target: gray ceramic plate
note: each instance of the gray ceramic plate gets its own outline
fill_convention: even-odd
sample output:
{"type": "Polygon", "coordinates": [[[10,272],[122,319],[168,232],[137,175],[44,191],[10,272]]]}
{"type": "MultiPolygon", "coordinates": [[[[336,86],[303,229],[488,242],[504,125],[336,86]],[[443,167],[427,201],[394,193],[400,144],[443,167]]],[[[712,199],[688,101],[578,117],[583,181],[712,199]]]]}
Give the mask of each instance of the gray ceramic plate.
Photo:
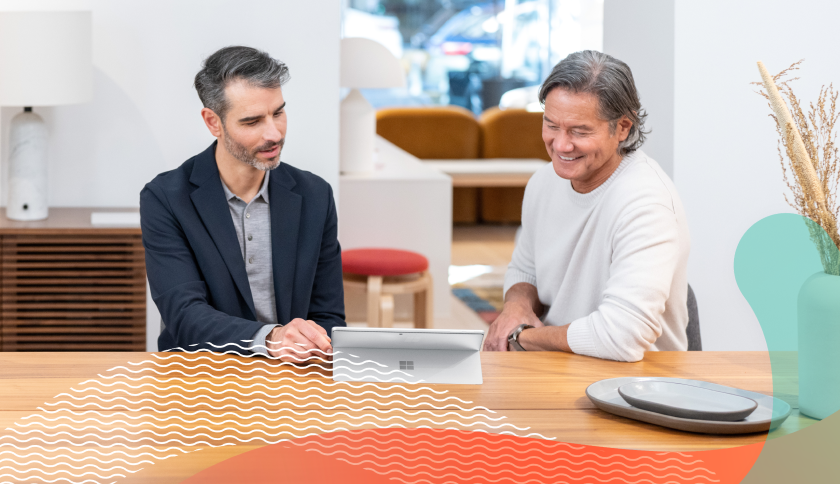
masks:
{"type": "Polygon", "coordinates": [[[742,420],[754,411],[758,406],[757,402],[751,398],[692,385],[662,381],[654,380],[633,382],[622,385],[617,389],[623,399],[633,406],[646,410],[671,416],[691,419],[725,421],[735,421],[742,420]]]}
{"type": "Polygon", "coordinates": [[[702,381],[673,378],[653,377],[622,377],[603,380],[591,384],[586,390],[586,395],[600,409],[617,415],[679,430],[702,433],[721,434],[742,434],[772,430],[782,424],[791,412],[790,406],[782,400],[758,393],[702,381]],[[662,414],[634,407],[625,401],[618,393],[618,388],[624,384],[642,381],[661,381],[688,384],[704,388],[742,396],[755,400],[759,407],[743,420],[733,422],[689,419],[662,414]]]}

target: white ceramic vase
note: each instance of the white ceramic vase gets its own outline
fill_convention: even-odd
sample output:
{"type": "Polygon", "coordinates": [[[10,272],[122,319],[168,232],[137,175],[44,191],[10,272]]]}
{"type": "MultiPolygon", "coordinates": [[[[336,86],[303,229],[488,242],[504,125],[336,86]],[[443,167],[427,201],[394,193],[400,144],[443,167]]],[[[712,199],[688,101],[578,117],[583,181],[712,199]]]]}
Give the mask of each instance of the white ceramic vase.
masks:
{"type": "Polygon", "coordinates": [[[44,120],[37,114],[28,110],[16,115],[11,121],[9,139],[9,197],[7,203],[7,217],[14,220],[28,221],[46,219],[48,215],[47,196],[47,149],[48,133],[44,120]]]}

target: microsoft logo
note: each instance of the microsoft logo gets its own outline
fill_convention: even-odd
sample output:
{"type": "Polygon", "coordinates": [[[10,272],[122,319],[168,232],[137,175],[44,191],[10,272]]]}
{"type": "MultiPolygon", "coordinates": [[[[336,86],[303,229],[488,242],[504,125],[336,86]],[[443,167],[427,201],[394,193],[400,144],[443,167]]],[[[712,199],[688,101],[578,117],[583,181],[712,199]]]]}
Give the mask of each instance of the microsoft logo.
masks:
{"type": "Polygon", "coordinates": [[[400,370],[414,370],[414,362],[410,360],[408,361],[401,361],[399,362],[400,368],[400,370]]]}

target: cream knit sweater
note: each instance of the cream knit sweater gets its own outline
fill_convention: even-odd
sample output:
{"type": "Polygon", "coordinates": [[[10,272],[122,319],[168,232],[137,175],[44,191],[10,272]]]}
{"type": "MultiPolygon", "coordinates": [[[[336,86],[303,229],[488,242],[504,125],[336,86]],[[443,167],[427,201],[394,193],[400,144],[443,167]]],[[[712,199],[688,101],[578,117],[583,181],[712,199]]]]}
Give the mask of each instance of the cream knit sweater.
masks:
{"type": "Polygon", "coordinates": [[[560,326],[569,324],[568,341],[573,353],[621,361],[641,361],[646,350],[687,350],[686,326],[688,321],[686,269],[690,246],[690,238],[684,210],[673,183],[656,162],[638,150],[625,156],[616,170],[607,181],[590,193],[581,194],[574,191],[570,182],[557,176],[550,164],[539,170],[528,182],[522,207],[522,227],[505,279],[504,293],[516,283],[525,282],[535,286],[546,311],[542,319],[546,325],[560,326]]]}

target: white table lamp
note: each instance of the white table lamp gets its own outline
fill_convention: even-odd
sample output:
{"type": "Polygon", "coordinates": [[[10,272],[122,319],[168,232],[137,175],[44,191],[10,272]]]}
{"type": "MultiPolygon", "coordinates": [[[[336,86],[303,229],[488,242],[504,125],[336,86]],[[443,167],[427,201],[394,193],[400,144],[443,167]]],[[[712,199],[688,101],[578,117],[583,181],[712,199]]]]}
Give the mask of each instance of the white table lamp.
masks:
{"type": "Polygon", "coordinates": [[[13,118],[10,125],[9,144],[9,171],[7,217],[16,220],[40,220],[48,217],[47,171],[47,128],[42,118],[31,109],[35,106],[52,106],[86,102],[92,98],[92,69],[91,12],[80,11],[68,12],[0,12],[0,106],[23,106],[24,110],[13,118]]]}
{"type": "Polygon", "coordinates": [[[358,89],[363,88],[388,88],[405,86],[405,78],[403,68],[399,61],[386,47],[372,40],[363,38],[346,38],[341,40],[341,86],[352,89],[341,103],[340,140],[340,168],[342,173],[357,173],[373,171],[374,142],[376,131],[376,120],[374,107],[362,96],[358,89]]]}

